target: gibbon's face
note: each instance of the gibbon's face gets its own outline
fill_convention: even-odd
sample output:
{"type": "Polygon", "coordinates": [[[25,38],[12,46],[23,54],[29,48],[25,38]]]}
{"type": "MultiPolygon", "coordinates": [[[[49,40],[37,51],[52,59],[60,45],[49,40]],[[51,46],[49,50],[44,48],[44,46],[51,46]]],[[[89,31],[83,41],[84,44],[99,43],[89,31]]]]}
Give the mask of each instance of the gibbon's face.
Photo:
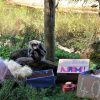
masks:
{"type": "Polygon", "coordinates": [[[41,42],[36,40],[33,40],[29,42],[29,47],[30,45],[31,49],[35,49],[34,50],[38,49],[41,42]]]}

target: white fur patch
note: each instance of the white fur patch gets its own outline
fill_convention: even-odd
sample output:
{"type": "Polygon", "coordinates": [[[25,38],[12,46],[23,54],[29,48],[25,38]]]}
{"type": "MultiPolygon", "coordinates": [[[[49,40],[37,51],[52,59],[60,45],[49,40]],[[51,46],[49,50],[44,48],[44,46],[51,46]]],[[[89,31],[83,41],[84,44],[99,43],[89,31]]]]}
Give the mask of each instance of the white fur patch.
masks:
{"type": "Polygon", "coordinates": [[[19,69],[14,72],[13,71],[13,75],[17,78],[24,78],[30,76],[32,73],[31,67],[30,69],[28,66],[25,66],[23,67],[20,69],[19,69]]]}
{"type": "Polygon", "coordinates": [[[10,60],[5,60],[4,62],[10,71],[11,72],[13,72],[17,70],[22,68],[22,66],[14,61],[12,60],[8,61],[10,60]]]}
{"type": "Polygon", "coordinates": [[[10,60],[4,60],[4,62],[10,71],[12,75],[16,78],[24,78],[30,76],[32,73],[32,69],[30,67],[26,66],[22,66],[14,61],[12,60],[8,61],[10,60]]]}

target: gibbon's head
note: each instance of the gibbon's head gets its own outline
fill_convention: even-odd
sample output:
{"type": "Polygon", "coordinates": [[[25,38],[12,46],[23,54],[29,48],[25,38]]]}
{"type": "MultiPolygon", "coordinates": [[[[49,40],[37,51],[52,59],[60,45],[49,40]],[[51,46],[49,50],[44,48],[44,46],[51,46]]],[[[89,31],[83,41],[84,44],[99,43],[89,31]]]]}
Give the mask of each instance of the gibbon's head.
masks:
{"type": "Polygon", "coordinates": [[[36,50],[34,49],[38,49],[40,44],[41,44],[41,41],[35,40],[33,40],[29,42],[29,46],[30,48],[36,50]]]}

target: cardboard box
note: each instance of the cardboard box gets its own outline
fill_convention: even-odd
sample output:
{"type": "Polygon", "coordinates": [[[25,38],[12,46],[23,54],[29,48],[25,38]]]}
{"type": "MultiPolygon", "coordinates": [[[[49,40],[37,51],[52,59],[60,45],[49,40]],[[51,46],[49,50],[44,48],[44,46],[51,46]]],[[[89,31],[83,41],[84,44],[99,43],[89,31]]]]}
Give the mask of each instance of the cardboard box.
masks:
{"type": "Polygon", "coordinates": [[[57,81],[60,82],[64,82],[68,81],[77,82],[79,73],[86,71],[89,69],[89,59],[60,59],[59,62],[57,72],[57,81]]]}
{"type": "Polygon", "coordinates": [[[57,83],[66,83],[64,82],[70,81],[76,83],[77,83],[78,79],[78,77],[79,73],[58,73],[57,76],[57,81],[56,79],[57,83]]]}
{"type": "Polygon", "coordinates": [[[87,71],[80,74],[79,75],[78,79],[77,92],[77,96],[83,98],[90,98],[91,99],[100,100],[100,71],[94,70],[92,71],[87,71]]]}

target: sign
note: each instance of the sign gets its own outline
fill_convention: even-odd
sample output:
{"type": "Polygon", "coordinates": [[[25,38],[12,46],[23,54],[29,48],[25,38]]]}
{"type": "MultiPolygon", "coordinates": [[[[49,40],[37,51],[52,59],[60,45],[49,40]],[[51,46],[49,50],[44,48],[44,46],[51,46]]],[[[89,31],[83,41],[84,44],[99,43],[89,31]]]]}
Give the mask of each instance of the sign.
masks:
{"type": "Polygon", "coordinates": [[[100,75],[100,71],[95,71],[94,75],[88,71],[80,74],[79,75],[78,79],[77,92],[77,96],[83,98],[89,98],[95,100],[93,99],[97,100],[100,100],[100,77],[96,77],[100,75]]]}
{"type": "Polygon", "coordinates": [[[89,68],[89,59],[60,59],[59,61],[57,73],[80,73],[88,70],[89,68]]]}

